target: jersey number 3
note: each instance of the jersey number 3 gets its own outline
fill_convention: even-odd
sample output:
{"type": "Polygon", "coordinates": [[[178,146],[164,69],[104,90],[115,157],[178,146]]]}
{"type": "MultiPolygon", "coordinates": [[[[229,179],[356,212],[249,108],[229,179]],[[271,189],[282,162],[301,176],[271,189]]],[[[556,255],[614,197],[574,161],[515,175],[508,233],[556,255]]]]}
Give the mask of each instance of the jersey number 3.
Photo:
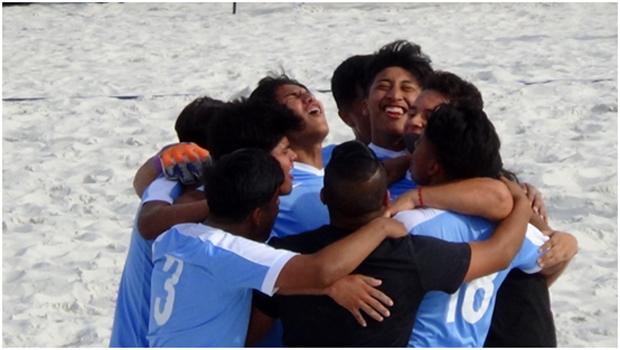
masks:
{"type": "Polygon", "coordinates": [[[163,272],[169,272],[175,262],[176,262],[176,268],[170,277],[165,281],[164,286],[166,293],[165,302],[162,310],[161,306],[162,299],[158,296],[155,300],[154,309],[154,318],[158,326],[161,326],[168,321],[172,313],[175,296],[175,286],[178,282],[183,269],[183,261],[169,255],[166,255],[166,260],[163,267],[163,272]]]}
{"type": "MultiPolygon", "coordinates": [[[[493,282],[498,273],[495,273],[476,279],[470,282],[465,289],[461,309],[462,316],[464,320],[471,324],[478,322],[484,315],[488,308],[495,289],[493,282]],[[479,289],[482,293],[482,300],[478,309],[475,309],[475,297],[479,289]]],[[[458,300],[463,288],[462,286],[457,292],[453,293],[450,298],[446,322],[451,323],[455,322],[458,300]]]]}

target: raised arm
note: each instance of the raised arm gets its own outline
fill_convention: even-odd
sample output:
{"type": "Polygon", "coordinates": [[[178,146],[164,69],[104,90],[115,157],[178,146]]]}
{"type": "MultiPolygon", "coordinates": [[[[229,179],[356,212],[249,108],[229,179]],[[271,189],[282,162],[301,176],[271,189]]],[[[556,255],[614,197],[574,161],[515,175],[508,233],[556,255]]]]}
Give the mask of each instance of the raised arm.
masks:
{"type": "Polygon", "coordinates": [[[495,221],[506,218],[511,212],[513,204],[510,192],[501,181],[489,178],[473,178],[440,185],[419,187],[403,194],[392,203],[390,211],[394,213],[422,206],[455,211],[463,214],[479,216],[495,221]]]}
{"type": "Polygon", "coordinates": [[[489,239],[482,241],[470,242],[471,252],[471,258],[470,265],[464,280],[467,281],[493,273],[507,268],[521,246],[527,229],[527,224],[532,214],[530,204],[524,193],[517,183],[503,180],[507,185],[511,193],[514,200],[514,205],[511,213],[497,227],[495,231],[489,239]]]}
{"type": "Polygon", "coordinates": [[[138,227],[142,237],[148,240],[153,239],[176,224],[190,222],[203,222],[208,214],[208,206],[203,192],[195,190],[186,190],[173,204],[163,201],[156,200],[144,203],[140,211],[138,219],[138,227]]]}
{"type": "Polygon", "coordinates": [[[160,169],[155,167],[154,163],[159,161],[158,154],[157,154],[147,160],[138,170],[134,176],[133,183],[133,187],[136,194],[141,198],[145,190],[148,186],[160,173],[160,169]]]}
{"type": "Polygon", "coordinates": [[[349,274],[386,238],[395,238],[405,236],[407,232],[402,224],[392,219],[381,217],[372,221],[346,237],[330,245],[311,255],[298,255],[289,260],[280,273],[275,284],[281,294],[298,294],[309,289],[322,289],[331,285],[339,279],[349,274]]]}

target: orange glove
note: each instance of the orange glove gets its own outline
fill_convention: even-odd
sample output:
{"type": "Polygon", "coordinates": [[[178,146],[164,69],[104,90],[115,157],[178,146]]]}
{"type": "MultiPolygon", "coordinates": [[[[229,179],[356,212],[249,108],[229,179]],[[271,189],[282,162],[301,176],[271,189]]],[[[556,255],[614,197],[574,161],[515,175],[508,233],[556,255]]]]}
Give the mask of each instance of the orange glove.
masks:
{"type": "Polygon", "coordinates": [[[201,182],[203,163],[211,161],[210,155],[208,151],[200,147],[194,143],[179,143],[163,149],[159,156],[162,172],[166,178],[175,181],[179,181],[185,185],[193,185],[201,182]]]}

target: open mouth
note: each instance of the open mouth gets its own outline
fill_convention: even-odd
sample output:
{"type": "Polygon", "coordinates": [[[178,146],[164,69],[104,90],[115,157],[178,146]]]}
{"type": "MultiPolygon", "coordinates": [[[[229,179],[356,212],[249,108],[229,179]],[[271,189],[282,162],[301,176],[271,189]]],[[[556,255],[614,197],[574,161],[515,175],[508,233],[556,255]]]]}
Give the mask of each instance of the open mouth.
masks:
{"type": "Polygon", "coordinates": [[[390,118],[394,119],[398,119],[402,117],[406,114],[406,109],[400,106],[386,106],[384,109],[385,114],[390,118]]]}
{"type": "Polygon", "coordinates": [[[321,111],[319,107],[312,107],[308,112],[311,116],[315,116],[319,115],[321,111]]]}

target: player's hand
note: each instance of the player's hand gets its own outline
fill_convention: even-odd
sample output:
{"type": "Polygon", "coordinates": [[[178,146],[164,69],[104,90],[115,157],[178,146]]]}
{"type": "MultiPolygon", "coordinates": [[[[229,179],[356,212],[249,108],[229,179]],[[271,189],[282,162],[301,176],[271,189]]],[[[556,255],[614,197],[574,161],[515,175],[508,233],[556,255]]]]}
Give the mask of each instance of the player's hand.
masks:
{"type": "Polygon", "coordinates": [[[162,151],[159,156],[163,173],[167,179],[180,182],[186,185],[191,185],[200,183],[202,174],[203,163],[210,161],[210,156],[208,151],[193,143],[178,143],[167,148],[162,151]]]}
{"type": "Polygon", "coordinates": [[[396,220],[389,217],[390,215],[389,211],[386,210],[383,215],[374,219],[366,225],[371,225],[375,227],[376,232],[384,234],[386,238],[398,238],[406,236],[408,233],[404,225],[400,222],[396,220]]]}
{"type": "Polygon", "coordinates": [[[541,217],[542,220],[548,225],[547,213],[542,196],[542,194],[537,188],[532,185],[528,183],[523,183],[521,186],[525,192],[530,202],[532,209],[534,213],[541,217]]]}
{"type": "Polygon", "coordinates": [[[381,281],[374,278],[362,275],[348,275],[335,282],[327,290],[327,295],[331,297],[336,303],[348,310],[362,327],[366,327],[367,323],[362,315],[361,311],[379,322],[383,321],[384,317],[389,317],[390,313],[386,306],[393,306],[393,301],[386,295],[375,288],[381,285],[381,281]]]}
{"type": "Polygon", "coordinates": [[[416,196],[417,198],[417,193],[415,189],[404,193],[391,203],[390,204],[386,211],[389,216],[392,216],[396,214],[401,211],[414,209],[416,208],[415,201],[416,196]]]}
{"type": "Polygon", "coordinates": [[[576,254],[578,250],[578,244],[576,238],[569,233],[560,231],[554,231],[550,236],[550,238],[538,249],[542,254],[538,261],[539,266],[543,268],[553,266],[559,263],[565,262],[573,258],[576,254]]]}

